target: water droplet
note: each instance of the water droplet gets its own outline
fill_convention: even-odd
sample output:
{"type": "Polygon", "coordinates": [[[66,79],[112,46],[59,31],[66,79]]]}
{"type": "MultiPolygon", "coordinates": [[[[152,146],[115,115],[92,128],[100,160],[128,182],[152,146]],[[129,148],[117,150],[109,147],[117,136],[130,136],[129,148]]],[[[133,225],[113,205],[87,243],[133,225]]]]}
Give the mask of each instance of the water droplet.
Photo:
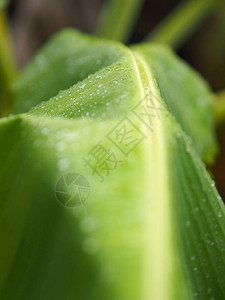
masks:
{"type": "Polygon", "coordinates": [[[82,230],[87,233],[91,233],[94,232],[97,227],[97,223],[96,220],[90,217],[86,217],[88,218],[83,219],[81,223],[81,225],[80,225],[82,230]]]}
{"type": "Polygon", "coordinates": [[[189,227],[191,223],[189,220],[187,221],[186,222],[186,226],[189,227]]]}
{"type": "Polygon", "coordinates": [[[86,239],[85,239],[82,245],[82,247],[85,253],[90,254],[95,254],[99,249],[99,244],[97,240],[92,238],[88,238],[86,239]]]}
{"type": "Polygon", "coordinates": [[[59,151],[63,151],[65,148],[65,143],[61,141],[57,143],[56,146],[57,150],[59,151]]]}
{"type": "Polygon", "coordinates": [[[49,133],[49,129],[45,127],[41,130],[41,132],[43,135],[47,135],[49,133]]]}
{"type": "Polygon", "coordinates": [[[64,171],[68,168],[69,164],[67,159],[65,158],[61,158],[58,163],[58,167],[60,171],[64,171]]]}
{"type": "Polygon", "coordinates": [[[46,57],[43,55],[39,54],[38,56],[37,54],[35,61],[36,59],[37,64],[40,66],[44,66],[46,62],[46,57]]]}

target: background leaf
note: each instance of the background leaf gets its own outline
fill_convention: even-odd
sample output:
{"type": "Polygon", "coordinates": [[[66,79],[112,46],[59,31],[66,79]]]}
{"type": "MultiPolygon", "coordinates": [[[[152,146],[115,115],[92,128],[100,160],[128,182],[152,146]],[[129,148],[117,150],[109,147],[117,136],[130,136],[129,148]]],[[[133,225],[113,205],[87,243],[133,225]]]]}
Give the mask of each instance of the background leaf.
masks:
{"type": "Polygon", "coordinates": [[[147,39],[153,42],[164,43],[169,45],[175,48],[179,48],[190,36],[196,29],[201,22],[205,19],[211,11],[215,10],[219,3],[222,3],[222,1],[206,0],[200,0],[196,1],[192,0],[188,0],[186,1],[182,1],[170,14],[167,18],[163,20],[159,26],[151,33],[147,39]]]}
{"type": "Polygon", "coordinates": [[[143,4],[144,0],[108,0],[103,8],[99,23],[97,27],[97,34],[101,37],[126,42],[128,39],[132,28],[138,16],[143,4]]]}

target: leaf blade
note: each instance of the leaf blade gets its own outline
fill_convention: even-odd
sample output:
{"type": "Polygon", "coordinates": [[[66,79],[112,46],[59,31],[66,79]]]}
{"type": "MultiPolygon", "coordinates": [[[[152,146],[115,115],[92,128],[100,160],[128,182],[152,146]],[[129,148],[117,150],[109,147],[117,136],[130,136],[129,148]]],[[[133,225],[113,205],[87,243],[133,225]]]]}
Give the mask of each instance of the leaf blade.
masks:
{"type": "Polygon", "coordinates": [[[1,240],[7,250],[3,252],[2,260],[8,263],[0,277],[2,297],[18,299],[51,299],[55,297],[68,298],[76,297],[84,299],[132,299],[187,299],[194,298],[197,291],[199,299],[205,299],[210,287],[213,296],[221,296],[225,290],[223,279],[219,279],[218,274],[223,274],[224,264],[223,244],[225,240],[225,210],[216,190],[194,148],[188,141],[185,134],[175,119],[164,105],[159,118],[155,118],[153,132],[146,125],[134,112],[137,104],[146,105],[151,101],[156,104],[157,99],[166,102],[154,72],[145,55],[124,48],[123,57],[118,61],[98,71],[95,76],[101,74],[101,83],[93,77],[87,78],[60,94],[62,98],[55,97],[28,113],[0,120],[0,135],[1,143],[6,145],[0,149],[0,156],[7,158],[1,162],[0,178],[6,182],[1,184],[2,206],[1,210],[2,230],[1,240]],[[57,203],[53,193],[58,177],[68,172],[78,172],[88,178],[92,191],[91,198],[85,202],[85,208],[70,210],[64,208],[57,203]],[[91,168],[84,168],[82,157],[86,157],[99,141],[103,142],[106,149],[110,148],[123,160],[119,167],[102,183],[91,168]],[[122,154],[116,145],[112,145],[112,130],[118,129],[119,124],[125,119],[135,126],[137,135],[140,141],[129,154],[128,158],[122,154]],[[193,268],[192,260],[193,252],[198,259],[197,267],[203,272],[196,272],[193,268]],[[212,231],[215,224],[221,227],[217,237],[212,231]],[[220,245],[217,250],[204,237],[205,232],[212,243],[220,245]],[[216,279],[211,282],[205,279],[207,272],[216,279]],[[203,197],[207,198],[210,205],[201,206],[203,197]],[[15,184],[11,190],[12,178],[17,178],[15,184]],[[199,205],[199,211],[193,213],[192,209],[199,205]],[[196,232],[200,232],[201,239],[196,238],[196,232]],[[191,227],[191,234],[187,234],[187,228],[191,227]],[[120,85],[115,85],[115,80],[121,81],[120,85]],[[87,284],[88,274],[93,274],[87,284]],[[206,265],[206,260],[209,256],[210,264],[206,265]],[[216,210],[217,218],[211,216],[216,210]],[[119,94],[123,97],[117,102],[119,94]],[[12,240],[16,245],[10,247],[12,240]],[[73,98],[79,103],[74,105],[73,98]],[[205,223],[206,218],[210,226],[205,223]],[[35,239],[31,236],[35,232],[35,239]]]}

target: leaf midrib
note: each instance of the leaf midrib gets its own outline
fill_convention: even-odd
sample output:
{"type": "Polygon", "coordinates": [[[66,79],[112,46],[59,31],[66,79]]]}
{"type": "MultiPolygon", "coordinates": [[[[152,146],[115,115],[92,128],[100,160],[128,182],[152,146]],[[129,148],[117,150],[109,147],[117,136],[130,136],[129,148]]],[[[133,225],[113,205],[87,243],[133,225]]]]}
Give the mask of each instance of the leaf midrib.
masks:
{"type": "MultiPolygon", "coordinates": [[[[146,212],[146,244],[144,257],[146,259],[144,267],[146,276],[145,277],[143,299],[171,299],[173,294],[171,282],[172,265],[168,258],[174,250],[171,242],[172,238],[171,221],[171,213],[169,208],[170,194],[168,183],[168,174],[166,149],[163,126],[163,121],[158,119],[156,132],[150,133],[146,132],[148,137],[148,146],[146,150],[146,157],[147,163],[146,174],[147,186],[151,183],[151,188],[146,190],[145,198],[146,212]],[[149,151],[153,151],[155,159],[154,161],[149,162],[148,158],[150,155],[149,151]],[[150,212],[152,215],[152,220],[149,218],[150,212]],[[162,290],[161,286],[165,286],[162,290]],[[152,204],[150,201],[152,198],[152,204]]],[[[143,96],[147,96],[145,89],[145,85],[149,87],[153,95],[157,95],[159,94],[154,83],[149,67],[137,52],[131,52],[139,80],[143,96]]],[[[156,100],[152,97],[153,104],[156,105],[156,100]]],[[[148,96],[146,100],[150,98],[148,96]]]]}

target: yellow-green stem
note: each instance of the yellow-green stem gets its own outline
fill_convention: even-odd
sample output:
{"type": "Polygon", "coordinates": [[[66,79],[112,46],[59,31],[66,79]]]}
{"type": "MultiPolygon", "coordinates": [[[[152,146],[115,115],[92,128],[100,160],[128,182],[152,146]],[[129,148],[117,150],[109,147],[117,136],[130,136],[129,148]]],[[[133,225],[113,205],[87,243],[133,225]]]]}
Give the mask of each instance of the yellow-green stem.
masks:
{"type": "Polygon", "coordinates": [[[137,18],[143,3],[143,0],[108,0],[105,5],[102,12],[99,23],[97,27],[97,34],[102,37],[125,42],[128,40],[133,25],[137,18]]]}
{"type": "Polygon", "coordinates": [[[12,52],[12,44],[11,40],[8,26],[6,18],[6,15],[3,9],[0,9],[0,97],[0,115],[3,115],[11,106],[13,102],[13,95],[10,89],[10,85],[16,75],[15,61],[12,52]]]}
{"type": "Polygon", "coordinates": [[[222,125],[220,124],[225,123],[225,91],[224,91],[222,92],[221,92],[217,95],[215,103],[215,116],[216,124],[218,125],[222,125]]]}

